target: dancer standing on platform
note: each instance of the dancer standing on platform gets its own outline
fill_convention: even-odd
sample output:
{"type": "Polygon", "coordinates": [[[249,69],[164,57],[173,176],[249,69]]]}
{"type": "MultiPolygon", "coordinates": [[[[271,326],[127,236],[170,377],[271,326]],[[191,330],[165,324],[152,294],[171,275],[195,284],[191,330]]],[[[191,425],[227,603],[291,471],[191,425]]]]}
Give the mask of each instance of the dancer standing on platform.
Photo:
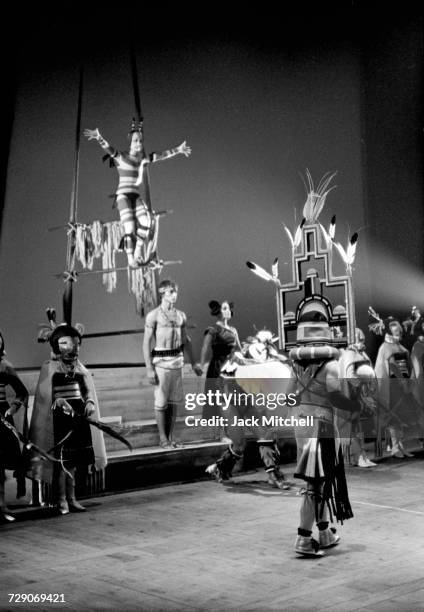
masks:
{"type": "Polygon", "coordinates": [[[351,412],[357,411],[357,405],[340,392],[339,367],[339,352],[332,344],[332,338],[329,326],[329,315],[325,304],[317,294],[311,297],[299,312],[297,328],[297,346],[291,350],[289,355],[292,361],[297,379],[297,389],[299,404],[294,411],[299,418],[313,417],[313,427],[296,427],[295,431],[298,448],[298,460],[294,477],[306,480],[307,486],[301,502],[299,526],[294,551],[303,556],[317,557],[324,555],[321,550],[337,545],[341,539],[334,528],[328,526],[333,517],[341,523],[353,516],[349,500],[342,452],[335,421],[334,407],[351,412]],[[319,542],[312,538],[312,532],[315,522],[319,531],[319,542]]]}
{"type": "MultiPolygon", "coordinates": [[[[4,340],[0,332],[0,413],[9,423],[13,425],[13,415],[22,407],[26,408],[28,399],[28,391],[18,376],[12,365],[5,359],[4,340]],[[9,404],[6,397],[6,387],[11,386],[15,395],[13,401],[9,404]]],[[[0,422],[0,523],[6,523],[16,520],[8,513],[5,502],[5,470],[20,470],[22,467],[20,446],[17,438],[14,434],[7,426],[0,422]]]]}
{"type": "MultiPolygon", "coordinates": [[[[143,122],[136,123],[133,119],[129,135],[130,143],[130,150],[121,152],[110,145],[102,136],[97,128],[93,130],[85,129],[83,134],[90,140],[96,140],[116,167],[119,177],[119,181],[116,193],[116,203],[124,233],[123,244],[127,257],[129,266],[136,267],[142,264],[143,246],[153,237],[155,219],[148,207],[142,192],[143,184],[143,173],[146,165],[170,158],[182,153],[187,158],[191,153],[191,149],[185,141],[176,147],[162,152],[145,153],[143,138],[143,122]]],[[[152,253],[147,252],[145,257],[146,261],[152,253]]]]}
{"type": "Polygon", "coordinates": [[[94,416],[96,420],[100,418],[96,394],[91,374],[78,359],[82,335],[82,327],[60,324],[52,331],[49,340],[55,357],[44,363],[41,369],[36,392],[29,436],[31,440],[43,448],[52,449],[58,461],[52,464],[32,456],[30,476],[43,484],[52,485],[54,498],[59,514],[64,515],[72,512],[82,512],[86,509],[75,499],[75,468],[85,471],[91,469],[102,470],[106,465],[106,456],[103,435],[97,428],[92,429],[84,417],[94,416]]]}
{"type": "MultiPolygon", "coordinates": [[[[220,303],[213,299],[209,304],[211,315],[217,317],[216,324],[207,328],[205,332],[203,344],[201,351],[200,364],[203,370],[209,353],[212,353],[206,375],[205,388],[205,393],[219,391],[225,392],[226,381],[221,375],[221,369],[234,351],[241,351],[241,346],[237,331],[235,327],[230,326],[229,322],[233,315],[234,304],[226,299],[220,303]]],[[[208,419],[221,416],[221,407],[215,403],[210,403],[204,406],[202,417],[208,419]]],[[[216,430],[216,435],[213,435],[214,438],[220,438],[221,428],[219,425],[214,428],[210,428],[216,430]]]]}
{"type": "Polygon", "coordinates": [[[200,365],[195,363],[191,340],[186,331],[186,314],[174,307],[178,296],[178,287],[172,280],[163,280],[159,285],[159,293],[161,297],[161,304],[146,315],[143,345],[143,351],[149,382],[155,386],[154,397],[154,407],[156,420],[159,432],[160,446],[165,449],[176,448],[180,446],[173,439],[173,433],[178,407],[183,402],[182,370],[184,363],[184,349],[196,375],[201,377],[202,371],[200,365]]]}

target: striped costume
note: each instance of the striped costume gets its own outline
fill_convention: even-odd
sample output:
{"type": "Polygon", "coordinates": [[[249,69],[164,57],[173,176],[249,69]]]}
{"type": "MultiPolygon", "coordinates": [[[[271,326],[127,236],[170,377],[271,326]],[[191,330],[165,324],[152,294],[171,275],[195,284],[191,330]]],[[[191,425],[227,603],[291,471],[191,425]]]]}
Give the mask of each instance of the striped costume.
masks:
{"type": "Polygon", "coordinates": [[[78,419],[78,415],[83,416],[85,412],[86,404],[90,402],[95,406],[95,401],[91,394],[84,374],[77,372],[71,377],[59,371],[53,374],[52,381],[52,390],[54,402],[62,397],[70,404],[74,411],[76,416],[67,415],[61,410],[53,410],[53,422],[54,440],[56,445],[72,429],[71,434],[64,443],[62,453],[63,461],[73,467],[79,465],[89,465],[94,464],[94,455],[90,427],[89,423],[83,419],[78,419]]]}
{"type": "MultiPolygon", "coordinates": [[[[176,148],[158,153],[154,152],[147,155],[143,148],[141,154],[132,154],[128,152],[122,152],[109,145],[107,141],[100,137],[99,144],[106,152],[118,171],[119,181],[116,193],[116,203],[125,234],[123,243],[130,265],[141,257],[144,243],[149,240],[153,240],[155,232],[155,219],[149,210],[140,189],[146,186],[146,178],[147,166],[152,163],[166,159],[175,155],[180,151],[176,148]]],[[[151,255],[147,250],[146,256],[151,255]]]]}

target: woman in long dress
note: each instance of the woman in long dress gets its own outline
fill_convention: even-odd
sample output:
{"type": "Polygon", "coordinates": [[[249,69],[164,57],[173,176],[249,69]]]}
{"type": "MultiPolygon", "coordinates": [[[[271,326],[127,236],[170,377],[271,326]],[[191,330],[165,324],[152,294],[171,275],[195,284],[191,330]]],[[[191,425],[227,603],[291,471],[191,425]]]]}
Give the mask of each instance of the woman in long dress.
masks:
{"type": "MultiPolygon", "coordinates": [[[[240,340],[236,328],[229,325],[229,323],[233,315],[234,304],[226,299],[220,303],[213,299],[209,304],[211,315],[217,319],[215,324],[208,327],[205,331],[204,339],[200,359],[202,369],[207,361],[209,353],[211,356],[206,374],[205,393],[218,391],[225,392],[227,382],[221,377],[221,369],[234,351],[241,350],[240,340]]],[[[202,417],[208,419],[221,416],[221,407],[215,402],[211,401],[203,407],[203,412],[202,417]]],[[[219,438],[220,432],[220,426],[212,427],[213,437],[219,438]]]]}

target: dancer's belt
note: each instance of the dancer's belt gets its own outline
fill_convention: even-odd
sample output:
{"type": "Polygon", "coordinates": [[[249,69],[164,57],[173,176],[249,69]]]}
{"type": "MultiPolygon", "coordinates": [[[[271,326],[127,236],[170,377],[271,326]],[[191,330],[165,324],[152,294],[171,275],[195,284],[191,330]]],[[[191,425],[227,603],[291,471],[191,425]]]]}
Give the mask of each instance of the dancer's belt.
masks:
{"type": "Polygon", "coordinates": [[[183,344],[179,347],[174,349],[158,349],[160,350],[153,349],[152,352],[152,357],[174,357],[178,356],[182,353],[183,349],[183,344]]]}
{"type": "Polygon", "coordinates": [[[78,383],[73,383],[68,385],[59,385],[54,387],[53,392],[54,399],[62,398],[67,399],[81,399],[82,397],[80,388],[78,383]]]}

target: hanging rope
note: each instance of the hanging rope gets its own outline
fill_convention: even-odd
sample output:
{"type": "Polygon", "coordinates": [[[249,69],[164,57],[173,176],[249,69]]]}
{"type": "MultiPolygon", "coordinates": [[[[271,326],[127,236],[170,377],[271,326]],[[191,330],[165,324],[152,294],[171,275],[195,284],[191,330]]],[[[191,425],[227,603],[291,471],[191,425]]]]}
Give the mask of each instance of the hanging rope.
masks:
{"type": "Polygon", "coordinates": [[[83,69],[81,65],[79,76],[79,90],[77,112],[74,167],[69,219],[70,229],[68,233],[67,252],[66,265],[68,274],[65,283],[65,288],[63,296],[63,318],[66,323],[71,324],[72,322],[73,274],[75,267],[76,228],[78,205],[78,191],[79,169],[80,136],[81,130],[82,97],[83,89],[83,69]]]}
{"type": "MultiPolygon", "coordinates": [[[[146,269],[142,272],[143,280],[141,283],[141,274],[133,275],[131,286],[134,293],[139,296],[141,295],[146,296],[147,300],[143,309],[140,298],[137,301],[137,311],[140,313],[144,311],[147,312],[157,306],[158,302],[158,293],[157,288],[159,280],[159,271],[156,269],[146,269]]],[[[136,56],[134,40],[131,40],[130,47],[131,70],[133,87],[135,109],[138,121],[142,123],[144,119],[142,110],[138,76],[136,56]]],[[[149,168],[149,164],[143,164],[143,178],[144,200],[150,213],[153,212],[151,200],[151,194],[149,168]]],[[[148,255],[144,263],[148,263],[158,259],[156,247],[158,235],[156,230],[154,241],[154,249],[150,248],[148,255]]],[[[146,156],[143,143],[143,157],[146,156]]]]}

